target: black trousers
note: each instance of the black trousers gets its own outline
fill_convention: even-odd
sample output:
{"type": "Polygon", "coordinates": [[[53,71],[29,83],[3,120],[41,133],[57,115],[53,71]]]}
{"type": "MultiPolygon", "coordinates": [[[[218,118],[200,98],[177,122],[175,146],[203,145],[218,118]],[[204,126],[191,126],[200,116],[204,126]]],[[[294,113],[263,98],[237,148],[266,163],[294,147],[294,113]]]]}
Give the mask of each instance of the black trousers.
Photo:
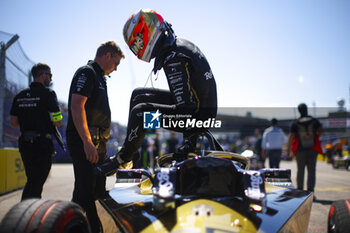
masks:
{"type": "MultiPolygon", "coordinates": [[[[152,88],[138,88],[133,91],[130,101],[130,105],[126,139],[124,140],[123,148],[125,149],[125,153],[121,155],[123,160],[129,161],[133,159],[132,157],[138,150],[142,144],[146,131],[143,127],[143,113],[147,111],[151,112],[159,110],[163,115],[175,115],[179,114],[186,115],[192,115],[193,118],[202,119],[211,118],[216,117],[217,108],[208,109],[195,113],[195,109],[191,107],[186,108],[186,107],[179,109],[176,104],[173,96],[170,91],[152,88]]],[[[171,130],[178,132],[186,132],[187,128],[173,127],[172,126],[171,130]]]]}
{"type": "Polygon", "coordinates": [[[304,181],[305,167],[307,167],[307,190],[313,192],[316,182],[316,166],[318,153],[315,151],[311,149],[305,149],[303,150],[299,150],[295,153],[297,164],[297,188],[303,190],[304,186],[304,181]]]}
{"type": "MultiPolygon", "coordinates": [[[[72,201],[80,205],[86,212],[92,231],[93,232],[101,232],[102,226],[98,216],[96,207],[95,200],[106,197],[107,193],[105,188],[106,182],[106,177],[102,176],[98,176],[93,173],[94,165],[89,162],[86,157],[83,147],[82,141],[76,136],[71,136],[67,134],[67,143],[70,154],[72,158],[75,178],[74,188],[73,192],[72,201]]],[[[100,158],[100,164],[105,157],[105,153],[101,153],[101,150],[104,150],[105,144],[100,144],[99,148],[100,158]]]]}
{"type": "Polygon", "coordinates": [[[22,195],[21,200],[32,198],[41,198],[43,186],[49,174],[51,167],[52,163],[53,145],[51,140],[44,139],[40,141],[30,142],[25,142],[20,136],[19,141],[19,149],[24,166],[27,179],[22,195]]]}
{"type": "Polygon", "coordinates": [[[280,162],[281,161],[282,149],[270,149],[272,150],[267,150],[267,155],[269,159],[269,167],[272,168],[279,168],[280,162]]]}

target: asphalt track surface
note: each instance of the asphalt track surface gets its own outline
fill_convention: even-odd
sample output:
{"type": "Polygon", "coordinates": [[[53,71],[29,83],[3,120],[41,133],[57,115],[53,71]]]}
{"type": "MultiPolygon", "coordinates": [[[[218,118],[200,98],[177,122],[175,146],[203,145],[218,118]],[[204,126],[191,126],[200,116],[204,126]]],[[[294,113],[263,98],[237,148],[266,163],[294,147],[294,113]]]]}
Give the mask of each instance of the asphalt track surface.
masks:
{"type": "MultiPolygon", "coordinates": [[[[331,165],[319,160],[317,164],[317,169],[315,195],[317,199],[313,202],[309,225],[308,232],[313,233],[322,233],[327,232],[327,219],[330,206],[333,201],[346,199],[350,199],[350,171],[346,171],[345,169],[333,169],[331,165]]],[[[45,184],[43,192],[43,199],[47,199],[56,200],[56,199],[69,201],[71,198],[74,182],[74,177],[72,164],[54,164],[49,177],[45,184]]],[[[20,189],[6,194],[0,195],[0,219],[1,221],[10,208],[20,201],[22,190],[20,189]]],[[[281,161],[281,168],[288,168],[292,169],[292,178],[294,185],[296,181],[296,161],[281,161]]],[[[115,180],[115,176],[107,178],[107,189],[111,189],[113,187],[115,180]]]]}

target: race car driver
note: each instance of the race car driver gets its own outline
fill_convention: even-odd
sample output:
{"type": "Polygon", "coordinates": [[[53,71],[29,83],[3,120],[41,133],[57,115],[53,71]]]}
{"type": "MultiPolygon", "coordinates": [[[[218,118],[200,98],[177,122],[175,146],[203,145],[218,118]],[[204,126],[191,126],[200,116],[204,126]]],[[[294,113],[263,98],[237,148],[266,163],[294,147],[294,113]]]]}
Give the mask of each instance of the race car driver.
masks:
{"type": "MultiPolygon", "coordinates": [[[[154,112],[165,115],[175,115],[190,116],[195,119],[204,120],[216,117],[217,109],[217,100],[216,83],[212,72],[207,60],[198,47],[188,40],[177,38],[174,33],[170,24],[165,21],[161,15],[152,10],[145,10],[141,9],[130,17],[125,24],[123,31],[125,41],[133,53],[141,60],[148,62],[155,57],[153,72],[156,74],[159,70],[163,68],[169,85],[169,90],[163,90],[152,88],[138,88],[134,90],[131,97],[126,139],[121,149],[114,158],[102,165],[97,167],[97,172],[105,175],[109,175],[113,174],[120,164],[124,164],[132,160],[142,143],[146,131],[143,127],[143,112],[154,112]]],[[[197,139],[194,137],[188,137],[186,128],[172,127],[173,131],[184,132],[184,144],[181,149],[185,152],[193,151],[197,139]]],[[[160,115],[154,115],[155,118],[160,115]]]]}

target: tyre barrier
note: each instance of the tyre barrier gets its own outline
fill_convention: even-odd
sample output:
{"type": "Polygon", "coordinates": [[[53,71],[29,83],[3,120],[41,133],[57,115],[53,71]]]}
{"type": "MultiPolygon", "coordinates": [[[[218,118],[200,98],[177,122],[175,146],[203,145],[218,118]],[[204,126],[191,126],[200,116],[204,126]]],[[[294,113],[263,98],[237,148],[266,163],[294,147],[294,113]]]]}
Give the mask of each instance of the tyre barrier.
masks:
{"type": "Polygon", "coordinates": [[[0,225],[0,233],[29,233],[33,232],[40,233],[89,233],[91,232],[87,218],[81,207],[77,204],[72,202],[56,200],[28,199],[17,204],[13,207],[10,210],[3,219],[0,225]]]}

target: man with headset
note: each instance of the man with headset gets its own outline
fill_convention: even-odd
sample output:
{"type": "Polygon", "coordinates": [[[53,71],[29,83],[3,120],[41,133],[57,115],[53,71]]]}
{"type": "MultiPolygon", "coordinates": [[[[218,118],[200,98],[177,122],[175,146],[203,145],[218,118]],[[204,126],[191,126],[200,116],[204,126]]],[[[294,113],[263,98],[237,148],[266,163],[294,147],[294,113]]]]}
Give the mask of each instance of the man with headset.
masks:
{"type": "Polygon", "coordinates": [[[100,163],[106,158],[107,146],[106,144],[110,136],[111,114],[108,97],[106,76],[115,71],[124,55],[119,46],[113,41],[106,41],[98,47],[94,60],[90,60],[87,64],[79,68],[74,75],[71,84],[68,105],[68,120],[66,133],[68,148],[73,161],[75,182],[72,201],[82,206],[86,213],[93,232],[103,232],[102,227],[97,212],[95,202],[96,198],[102,198],[105,194],[105,188],[106,178],[95,175],[93,170],[96,164],[100,163]]]}

